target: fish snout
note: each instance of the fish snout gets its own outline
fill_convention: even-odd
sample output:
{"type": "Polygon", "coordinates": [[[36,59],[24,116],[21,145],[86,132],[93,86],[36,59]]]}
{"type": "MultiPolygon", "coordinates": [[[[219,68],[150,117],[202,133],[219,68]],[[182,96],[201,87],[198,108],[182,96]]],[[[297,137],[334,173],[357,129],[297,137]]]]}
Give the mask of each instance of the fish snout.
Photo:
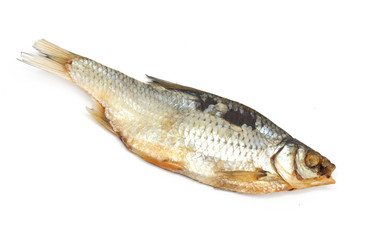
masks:
{"type": "Polygon", "coordinates": [[[325,175],[328,178],[330,178],[332,173],[335,169],[336,168],[335,164],[331,163],[327,158],[323,157],[320,164],[319,168],[319,172],[321,175],[325,175]]]}

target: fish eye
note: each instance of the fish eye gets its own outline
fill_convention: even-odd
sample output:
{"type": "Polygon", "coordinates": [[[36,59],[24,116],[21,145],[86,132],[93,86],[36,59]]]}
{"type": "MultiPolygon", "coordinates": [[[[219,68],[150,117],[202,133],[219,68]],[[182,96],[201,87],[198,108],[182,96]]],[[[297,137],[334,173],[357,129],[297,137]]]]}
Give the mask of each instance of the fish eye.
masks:
{"type": "Polygon", "coordinates": [[[320,162],[321,158],[319,154],[315,152],[309,152],[306,157],[305,162],[305,163],[307,166],[312,168],[313,167],[317,166],[320,162]]]}

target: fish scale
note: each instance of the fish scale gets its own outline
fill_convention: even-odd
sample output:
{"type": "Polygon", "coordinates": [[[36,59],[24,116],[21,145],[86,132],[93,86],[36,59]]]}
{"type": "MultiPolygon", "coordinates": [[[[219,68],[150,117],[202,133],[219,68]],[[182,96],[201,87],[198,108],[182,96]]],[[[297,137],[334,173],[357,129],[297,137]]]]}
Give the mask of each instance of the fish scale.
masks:
{"type": "Polygon", "coordinates": [[[89,111],[101,124],[120,138],[130,150],[149,162],[167,170],[181,174],[214,187],[244,193],[267,193],[286,190],[292,190],[335,183],[331,175],[335,167],[328,159],[291,136],[260,113],[242,104],[216,95],[149,76],[150,82],[144,83],[89,59],[70,52],[44,40],[38,40],[34,46],[40,54],[36,55],[23,53],[20,60],[26,63],[45,70],[72,81],[90,94],[95,101],[95,107],[89,111]]]}

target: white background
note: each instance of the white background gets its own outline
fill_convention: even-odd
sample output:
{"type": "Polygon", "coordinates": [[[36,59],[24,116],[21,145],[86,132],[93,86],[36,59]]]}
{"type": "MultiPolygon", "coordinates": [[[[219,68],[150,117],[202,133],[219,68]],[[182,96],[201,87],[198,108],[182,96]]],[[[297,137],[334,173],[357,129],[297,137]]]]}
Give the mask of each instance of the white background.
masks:
{"type": "Polygon", "coordinates": [[[364,1],[113,1],[33,1],[9,1],[1,7],[1,59],[0,102],[1,106],[0,147],[0,239],[267,239],[360,239],[364,232],[364,136],[365,20],[364,1]],[[129,152],[117,138],[98,125],[86,112],[85,106],[91,106],[89,97],[72,83],[17,61],[21,51],[33,51],[31,45],[39,38],[44,38],[76,53],[86,56],[143,81],[147,74],[208,91],[243,103],[261,112],[295,137],[319,151],[338,166],[333,175],[337,184],[298,191],[259,195],[239,194],[215,189],[161,169],[145,162],[129,152]]]}

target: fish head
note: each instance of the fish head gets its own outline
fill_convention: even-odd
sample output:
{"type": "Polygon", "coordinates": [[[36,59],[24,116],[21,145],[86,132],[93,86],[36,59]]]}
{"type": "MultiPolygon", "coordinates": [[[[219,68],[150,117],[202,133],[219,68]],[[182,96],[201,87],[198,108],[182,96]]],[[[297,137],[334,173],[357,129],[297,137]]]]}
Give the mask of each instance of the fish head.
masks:
{"type": "Polygon", "coordinates": [[[301,189],[316,186],[334,184],[335,182],[331,175],[335,168],[334,164],[330,162],[327,158],[295,139],[291,139],[284,142],[279,148],[276,154],[272,158],[272,163],[278,175],[294,189],[301,189]]]}

